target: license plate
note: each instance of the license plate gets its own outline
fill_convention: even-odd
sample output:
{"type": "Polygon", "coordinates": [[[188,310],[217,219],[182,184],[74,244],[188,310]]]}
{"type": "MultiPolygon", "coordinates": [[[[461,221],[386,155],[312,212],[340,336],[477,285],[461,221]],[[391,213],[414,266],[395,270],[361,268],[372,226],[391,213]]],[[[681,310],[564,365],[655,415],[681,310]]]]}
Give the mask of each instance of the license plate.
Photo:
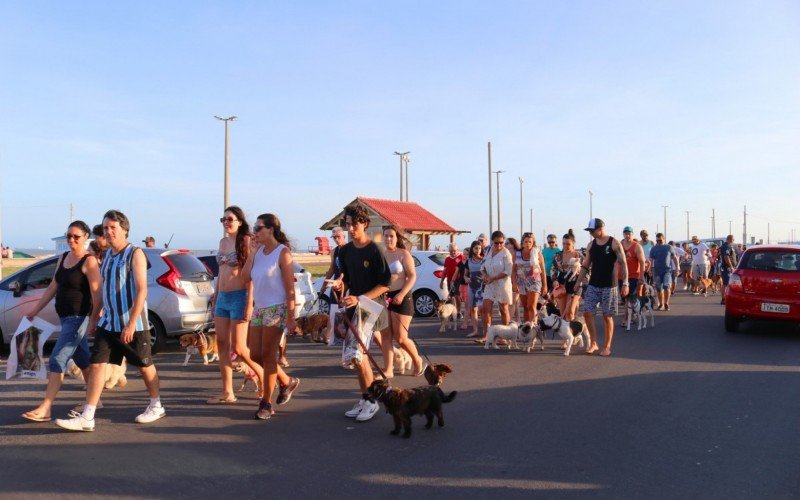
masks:
{"type": "Polygon", "coordinates": [[[195,283],[196,289],[198,294],[208,294],[212,293],[212,288],[210,283],[195,283]]]}
{"type": "Polygon", "coordinates": [[[761,303],[761,311],[764,312],[782,313],[787,314],[790,312],[790,306],[785,304],[765,303],[761,303]]]}

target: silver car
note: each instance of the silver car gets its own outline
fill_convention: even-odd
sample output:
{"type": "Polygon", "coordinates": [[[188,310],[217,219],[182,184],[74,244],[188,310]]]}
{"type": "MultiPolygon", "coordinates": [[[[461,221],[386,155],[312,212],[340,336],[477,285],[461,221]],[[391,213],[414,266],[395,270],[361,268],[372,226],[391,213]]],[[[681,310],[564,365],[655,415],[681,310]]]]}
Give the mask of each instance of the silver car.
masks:
{"type": "MultiPolygon", "coordinates": [[[[168,336],[176,336],[200,329],[207,330],[212,326],[212,313],[209,306],[214,291],[213,278],[203,264],[186,250],[164,250],[153,248],[143,248],[148,262],[147,277],[148,294],[147,299],[149,324],[152,335],[152,345],[154,354],[163,347],[168,336]]],[[[6,349],[23,316],[34,307],[54,277],[58,257],[53,255],[15,273],[0,282],[0,337],[2,348],[6,349]]],[[[60,325],[53,300],[38,314],[41,318],[57,326],[57,333],[60,325]]],[[[54,341],[58,334],[54,334],[50,340],[54,341]]]]}

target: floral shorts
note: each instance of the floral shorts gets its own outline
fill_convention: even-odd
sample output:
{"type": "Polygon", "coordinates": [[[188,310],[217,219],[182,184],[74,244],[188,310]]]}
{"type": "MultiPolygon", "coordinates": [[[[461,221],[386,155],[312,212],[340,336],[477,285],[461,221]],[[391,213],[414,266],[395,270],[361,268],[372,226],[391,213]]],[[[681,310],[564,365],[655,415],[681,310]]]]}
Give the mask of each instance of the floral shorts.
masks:
{"type": "Polygon", "coordinates": [[[251,321],[251,326],[262,327],[274,327],[282,330],[285,328],[287,316],[287,308],[286,304],[278,304],[262,308],[257,308],[253,311],[253,315],[251,321]]]}

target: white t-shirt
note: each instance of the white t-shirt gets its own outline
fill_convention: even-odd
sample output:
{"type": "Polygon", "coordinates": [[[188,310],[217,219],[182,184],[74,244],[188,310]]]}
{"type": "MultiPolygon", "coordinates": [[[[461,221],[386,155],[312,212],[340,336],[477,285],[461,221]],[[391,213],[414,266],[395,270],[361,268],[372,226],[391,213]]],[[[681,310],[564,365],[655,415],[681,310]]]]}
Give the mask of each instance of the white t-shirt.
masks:
{"type": "Polygon", "coordinates": [[[692,256],[692,263],[697,264],[702,264],[708,262],[708,257],[706,252],[711,252],[709,248],[705,243],[701,242],[696,245],[690,245],[690,249],[692,256]]]}

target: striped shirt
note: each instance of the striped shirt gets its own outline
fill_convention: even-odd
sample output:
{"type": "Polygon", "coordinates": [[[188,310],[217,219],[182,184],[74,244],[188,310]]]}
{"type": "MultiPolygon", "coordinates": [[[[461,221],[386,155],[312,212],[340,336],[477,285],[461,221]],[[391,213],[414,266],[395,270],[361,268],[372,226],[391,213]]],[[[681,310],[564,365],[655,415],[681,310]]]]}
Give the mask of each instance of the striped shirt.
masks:
{"type": "MultiPolygon", "coordinates": [[[[102,288],[103,304],[103,313],[98,326],[108,331],[121,333],[125,326],[130,320],[130,312],[134,305],[137,291],[132,269],[132,261],[134,253],[138,248],[129,243],[123,250],[116,254],[109,248],[106,252],[100,268],[103,284],[102,288]]],[[[147,312],[147,304],[145,300],[141,315],[136,319],[135,331],[143,331],[148,323],[147,312]]]]}

